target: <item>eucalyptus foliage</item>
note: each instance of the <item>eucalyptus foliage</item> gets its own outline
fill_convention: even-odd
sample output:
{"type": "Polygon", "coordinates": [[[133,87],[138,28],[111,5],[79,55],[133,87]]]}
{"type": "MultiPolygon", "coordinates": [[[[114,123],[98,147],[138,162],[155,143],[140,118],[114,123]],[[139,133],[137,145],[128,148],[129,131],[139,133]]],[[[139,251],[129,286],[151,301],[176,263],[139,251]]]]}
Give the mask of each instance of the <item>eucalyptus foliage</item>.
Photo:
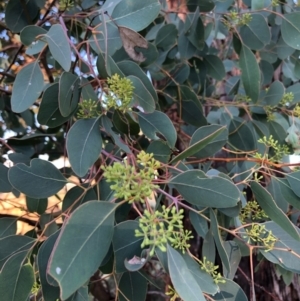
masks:
{"type": "Polygon", "coordinates": [[[115,300],[180,300],[188,301],[211,300],[255,300],[255,268],[253,259],[270,262],[288,286],[294,274],[300,274],[300,236],[298,226],[300,203],[300,173],[298,169],[300,146],[300,9],[293,1],[265,0],[196,0],[178,1],[152,0],[73,0],[8,0],[0,4],[5,17],[0,26],[8,35],[8,41],[0,40],[3,48],[0,58],[1,161],[0,168],[0,192],[5,203],[5,193],[26,197],[24,213],[31,213],[37,217],[34,229],[23,235],[17,235],[17,217],[0,216],[0,299],[4,301],[55,300],[90,300],[92,295],[100,301],[115,300]],[[249,256],[251,293],[242,290],[236,273],[242,258],[249,256]],[[48,198],[55,196],[68,184],[69,190],[59,202],[59,210],[48,207],[48,198]],[[71,165],[59,169],[50,162],[65,156],[71,165]],[[13,42],[17,47],[7,47],[13,42]],[[41,158],[45,153],[49,160],[41,158]],[[290,157],[298,161],[290,163],[290,157]]]}

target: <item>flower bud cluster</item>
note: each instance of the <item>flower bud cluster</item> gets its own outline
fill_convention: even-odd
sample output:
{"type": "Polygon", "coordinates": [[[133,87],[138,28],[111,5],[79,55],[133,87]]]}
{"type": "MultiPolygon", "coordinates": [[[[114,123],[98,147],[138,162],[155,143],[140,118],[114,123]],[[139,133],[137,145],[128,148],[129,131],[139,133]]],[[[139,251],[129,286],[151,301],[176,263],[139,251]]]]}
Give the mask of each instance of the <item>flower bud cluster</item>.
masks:
{"type": "Polygon", "coordinates": [[[158,247],[161,251],[166,252],[166,247],[168,242],[171,242],[172,246],[179,249],[184,250],[190,246],[187,242],[188,239],[192,238],[190,231],[184,231],[182,219],[184,210],[180,208],[179,212],[175,207],[169,208],[162,206],[162,211],[149,212],[148,210],[145,210],[143,216],[139,220],[139,229],[135,229],[135,237],[145,237],[140,247],[150,246],[150,256],[154,255],[155,247],[158,247]]]}
{"type": "Polygon", "coordinates": [[[115,191],[114,196],[129,201],[129,203],[138,202],[144,203],[145,199],[152,196],[151,195],[153,191],[159,187],[152,182],[157,174],[157,170],[160,166],[160,163],[153,158],[153,154],[148,154],[142,151],[137,155],[137,161],[139,164],[139,169],[136,169],[136,167],[128,164],[128,162],[125,158],[124,163],[116,162],[112,165],[107,167],[103,166],[102,167],[104,171],[104,176],[107,182],[114,182],[115,184],[111,185],[110,188],[115,191]]]}
{"type": "Polygon", "coordinates": [[[221,283],[225,283],[226,281],[221,274],[217,271],[219,267],[218,265],[213,265],[215,264],[206,259],[205,255],[203,258],[203,261],[200,261],[201,269],[205,271],[206,272],[211,275],[214,280],[214,281],[216,284],[221,283]]]}
{"type": "Polygon", "coordinates": [[[114,74],[112,77],[107,79],[107,82],[109,86],[109,91],[104,100],[106,108],[108,109],[112,108],[117,109],[123,111],[127,111],[131,108],[129,106],[132,100],[134,87],[130,79],[125,78],[121,78],[118,74],[114,74]]]}
{"type": "Polygon", "coordinates": [[[78,110],[77,117],[81,119],[86,119],[98,117],[100,114],[97,109],[97,102],[94,101],[90,99],[88,100],[84,100],[80,103],[78,105],[78,110]]]}
{"type": "Polygon", "coordinates": [[[265,225],[253,223],[250,229],[246,229],[247,236],[244,236],[244,238],[248,238],[248,243],[249,243],[253,242],[263,246],[266,248],[265,252],[267,252],[273,249],[277,240],[279,240],[271,233],[273,232],[265,229],[265,225]]]}
{"type": "Polygon", "coordinates": [[[247,223],[247,220],[258,221],[268,218],[268,217],[264,211],[259,205],[256,200],[248,202],[247,202],[246,206],[242,209],[240,214],[239,217],[242,223],[247,223]]]}

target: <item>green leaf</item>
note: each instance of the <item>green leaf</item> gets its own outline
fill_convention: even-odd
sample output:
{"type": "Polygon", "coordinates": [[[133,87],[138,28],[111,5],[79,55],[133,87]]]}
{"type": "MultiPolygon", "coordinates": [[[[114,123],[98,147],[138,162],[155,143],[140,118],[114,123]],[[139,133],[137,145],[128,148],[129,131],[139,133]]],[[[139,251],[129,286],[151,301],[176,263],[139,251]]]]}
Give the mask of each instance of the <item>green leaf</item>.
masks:
{"type": "Polygon", "coordinates": [[[241,259],[241,254],[240,249],[238,245],[235,241],[231,240],[229,241],[224,241],[223,244],[224,247],[228,256],[230,267],[230,271],[227,270],[226,267],[225,268],[223,263],[223,273],[224,277],[233,280],[235,276],[235,275],[240,263],[241,259]]]}
{"type": "Polygon", "coordinates": [[[40,105],[37,118],[40,124],[49,126],[50,128],[54,128],[61,125],[70,119],[74,112],[70,113],[70,115],[65,117],[60,113],[59,106],[58,97],[59,99],[59,83],[55,83],[51,85],[44,91],[42,98],[42,101],[40,105]]]}
{"type": "Polygon", "coordinates": [[[193,211],[190,211],[189,214],[189,218],[191,222],[191,223],[199,236],[203,238],[205,237],[208,231],[208,227],[207,222],[201,215],[193,211]]]}
{"type": "Polygon", "coordinates": [[[294,172],[287,174],[286,175],[287,180],[290,186],[290,187],[297,196],[300,197],[300,171],[295,171],[297,172],[294,172]]]}
{"type": "Polygon", "coordinates": [[[115,204],[104,202],[92,201],[82,205],[74,211],[64,224],[51,255],[48,267],[48,272],[59,284],[61,291],[61,298],[65,299],[69,297],[89,279],[100,265],[106,254],[110,246],[113,234],[114,213],[116,208],[115,204]]]}
{"type": "Polygon", "coordinates": [[[62,67],[65,71],[69,71],[69,70],[71,66],[71,50],[68,38],[66,33],[63,28],[60,24],[55,24],[53,25],[52,25],[46,36],[47,44],[48,42],[49,49],[53,57],[62,67]]]}
{"type": "Polygon", "coordinates": [[[300,13],[298,12],[294,12],[292,13],[285,14],[282,16],[282,20],[281,31],[282,37],[286,44],[295,49],[296,49],[300,50],[300,40],[299,42],[300,36],[300,13]]]}
{"type": "MultiPolygon", "coordinates": [[[[220,128],[216,129],[214,132],[200,140],[191,145],[183,151],[171,161],[172,163],[177,162],[193,155],[200,152],[202,149],[209,145],[209,143],[215,140],[222,132],[226,130],[225,126],[220,128]]],[[[197,134],[195,139],[198,138],[198,134],[197,134]]],[[[199,131],[201,129],[200,127],[199,131]]],[[[206,129],[208,129],[209,132],[209,128],[206,129]]],[[[210,128],[210,129],[214,129],[212,128],[210,128]]]]}
{"type": "Polygon", "coordinates": [[[44,80],[42,72],[39,66],[38,60],[27,65],[21,69],[18,73],[13,85],[11,101],[12,110],[16,113],[20,113],[25,111],[27,109],[37,100],[41,93],[43,89],[44,84],[44,80]]]}
{"type": "Polygon", "coordinates": [[[185,200],[190,203],[195,205],[204,207],[227,208],[236,206],[239,200],[240,196],[239,190],[237,188],[232,182],[224,178],[217,176],[210,178],[205,175],[202,171],[198,170],[189,170],[178,175],[171,179],[169,183],[176,188],[185,200]]]}
{"type": "Polygon", "coordinates": [[[169,161],[171,154],[171,150],[170,148],[165,141],[160,140],[156,140],[152,142],[151,142],[147,149],[147,153],[152,153],[154,158],[155,159],[163,163],[167,164],[168,160],[169,161]]]}
{"type": "Polygon", "coordinates": [[[282,83],[278,81],[274,81],[268,89],[268,90],[263,100],[263,104],[266,105],[274,106],[278,105],[282,98],[283,98],[284,92],[284,87],[282,83]]]}
{"type": "Polygon", "coordinates": [[[123,61],[117,64],[120,69],[124,74],[126,76],[134,75],[135,76],[140,79],[147,90],[149,91],[153,98],[155,102],[158,100],[157,94],[151,82],[145,73],[139,66],[139,65],[134,62],[125,60],[127,61],[123,61]]]}
{"type": "Polygon", "coordinates": [[[239,117],[234,117],[231,120],[229,127],[229,143],[233,145],[233,147],[239,150],[244,151],[252,151],[256,149],[257,147],[257,139],[256,139],[254,130],[251,128],[251,124],[239,117]],[[248,137],[245,140],[244,137],[248,137]]]}
{"type": "Polygon", "coordinates": [[[160,138],[156,135],[158,134],[162,135],[166,140],[170,148],[174,148],[177,138],[177,134],[173,124],[167,115],[159,111],[155,111],[151,114],[147,114],[139,113],[138,116],[139,124],[143,133],[150,139],[157,140],[160,138]]]}
{"type": "Polygon", "coordinates": [[[204,293],[211,294],[213,295],[217,293],[219,289],[217,285],[215,283],[212,277],[208,273],[201,269],[200,265],[194,260],[193,260],[187,253],[182,255],[183,258],[189,270],[193,277],[196,281],[198,285],[204,293]]]}
{"type": "Polygon", "coordinates": [[[221,129],[223,129],[222,130],[218,136],[217,136],[202,149],[198,152],[192,155],[198,158],[205,158],[213,155],[222,148],[227,141],[228,139],[228,130],[222,126],[218,125],[209,125],[207,126],[203,126],[196,130],[192,137],[190,142],[190,146],[194,145],[198,142],[213,134],[217,131],[221,129]]]}
{"type": "Polygon", "coordinates": [[[229,260],[227,254],[223,245],[223,242],[219,232],[218,226],[218,222],[215,214],[212,208],[210,208],[210,211],[211,229],[215,242],[219,255],[221,259],[222,263],[226,269],[226,270],[230,272],[230,265],[229,260]]]}
{"type": "Polygon", "coordinates": [[[93,31],[93,35],[90,39],[89,41],[90,45],[95,52],[99,54],[102,53],[108,53],[108,55],[112,56],[116,51],[122,47],[122,40],[121,42],[119,31],[115,24],[111,22],[101,22],[101,24],[100,25],[95,27],[93,31]]]}
{"type": "Polygon", "coordinates": [[[259,252],[268,260],[283,267],[284,268],[295,273],[300,273],[300,263],[299,259],[300,249],[300,242],[295,240],[290,234],[285,231],[278,225],[272,221],[264,223],[266,230],[272,231],[272,234],[279,240],[275,244],[273,249],[267,252],[263,251],[259,252]]]}
{"type": "Polygon", "coordinates": [[[271,37],[270,30],[266,21],[264,17],[260,14],[251,14],[251,20],[248,24],[244,25],[240,28],[240,35],[243,41],[243,43],[251,49],[258,50],[262,49],[265,45],[269,44],[271,37]]]}
{"type": "MultiPolygon", "coordinates": [[[[120,135],[116,134],[113,129],[114,127],[111,121],[107,116],[103,115],[101,118],[101,120],[102,124],[105,129],[107,134],[110,135],[114,142],[117,146],[128,154],[130,154],[132,153],[130,149],[126,143],[121,139],[120,135]]],[[[115,113],[117,112],[116,110],[115,113]]]]}
{"type": "Polygon", "coordinates": [[[126,259],[129,260],[135,256],[139,256],[142,250],[141,248],[141,244],[143,240],[143,237],[135,237],[135,230],[139,228],[139,223],[136,221],[127,221],[120,223],[116,227],[115,225],[113,240],[113,245],[115,257],[115,265],[116,273],[121,273],[127,271],[125,265],[124,267],[124,262],[126,259]]]}
{"type": "Polygon", "coordinates": [[[30,166],[28,166],[22,163],[14,166],[10,168],[8,175],[10,183],[18,190],[28,196],[34,198],[46,198],[53,195],[65,186],[66,180],[59,171],[52,163],[37,158],[32,160],[30,166]]]}
{"type": "Polygon", "coordinates": [[[8,236],[16,234],[17,228],[17,218],[2,217],[1,219],[0,217],[0,239],[8,236]]]}
{"type": "Polygon", "coordinates": [[[277,180],[279,184],[281,192],[282,195],[285,200],[295,208],[299,209],[300,211],[300,199],[294,192],[291,188],[287,180],[288,179],[281,178],[277,178],[277,180]]]}
{"type": "Polygon", "coordinates": [[[300,241],[300,237],[298,232],[295,228],[294,226],[288,218],[276,204],[271,195],[259,184],[255,182],[251,182],[251,188],[256,198],[256,199],[261,207],[271,220],[278,224],[281,227],[295,239],[299,241],[300,241]]]}
{"type": "Polygon", "coordinates": [[[240,53],[240,60],[239,62],[242,73],[242,76],[241,76],[246,95],[250,97],[254,103],[258,100],[259,96],[260,86],[260,72],[258,64],[255,56],[252,52],[246,45],[242,45],[240,53]]]}
{"type": "Polygon", "coordinates": [[[119,300],[122,301],[128,301],[126,300],[135,301],[145,301],[146,299],[147,287],[147,280],[138,272],[125,272],[121,277],[118,287],[120,291],[119,294],[119,300]]]}
{"type": "Polygon", "coordinates": [[[149,25],[158,15],[160,11],[160,4],[158,0],[149,0],[146,2],[142,1],[128,0],[124,0],[118,3],[112,13],[112,17],[118,26],[122,26],[127,27],[135,31],[140,31],[149,25]]]}
{"type": "Polygon", "coordinates": [[[35,242],[35,240],[34,239],[27,236],[13,235],[0,239],[0,268],[1,270],[5,262],[15,254],[22,251],[26,251],[24,254],[24,259],[32,246],[35,242]]]}
{"type": "Polygon", "coordinates": [[[43,198],[39,199],[33,198],[26,196],[26,205],[29,212],[37,212],[38,214],[42,214],[46,211],[48,204],[48,200],[47,198],[43,198]]]}
{"type": "Polygon", "coordinates": [[[71,73],[67,72],[63,72],[59,80],[59,109],[62,116],[65,117],[69,116],[76,110],[79,100],[81,92],[81,89],[79,88],[80,82],[80,78],[77,76],[71,73]]]}
{"type": "Polygon", "coordinates": [[[22,251],[12,256],[8,259],[4,265],[1,270],[0,277],[0,294],[2,300],[17,301],[26,301],[31,291],[31,289],[34,283],[34,272],[32,266],[29,264],[22,265],[27,252],[28,251],[22,251]]]}
{"type": "Polygon", "coordinates": [[[176,44],[178,32],[176,26],[173,24],[167,24],[160,28],[160,29],[157,34],[155,39],[155,43],[157,48],[161,48],[164,50],[169,50],[171,46],[175,45],[176,44]]]}
{"type": "Polygon", "coordinates": [[[66,301],[89,301],[89,290],[87,285],[78,289],[73,295],[69,297],[66,301]]]}
{"type": "Polygon", "coordinates": [[[207,73],[213,78],[217,80],[222,80],[225,76],[225,68],[220,58],[215,55],[206,55],[203,59],[207,69],[207,73]]]}
{"type": "Polygon", "coordinates": [[[134,87],[133,94],[133,99],[136,106],[144,113],[153,113],[155,110],[155,100],[151,93],[148,91],[142,80],[135,76],[131,75],[126,78],[130,79],[134,87]]]}
{"type": "Polygon", "coordinates": [[[63,200],[62,208],[62,212],[66,212],[68,209],[68,213],[72,212],[78,207],[82,204],[92,200],[97,200],[97,196],[94,190],[92,189],[84,190],[82,187],[78,186],[74,186],[67,192],[63,200]]]}
{"type": "Polygon", "coordinates": [[[7,2],[7,5],[5,9],[5,23],[6,25],[12,32],[17,33],[21,31],[25,26],[32,24],[34,20],[37,16],[39,12],[39,10],[37,6],[35,1],[28,0],[24,0],[24,2],[20,3],[20,0],[11,0],[7,2]]]}
{"type": "Polygon", "coordinates": [[[180,253],[168,245],[167,249],[168,261],[168,266],[171,279],[175,289],[179,296],[185,301],[205,301],[203,294],[197,282],[188,268],[185,262],[180,253]]]}
{"type": "Polygon", "coordinates": [[[0,193],[4,193],[11,192],[12,188],[10,183],[8,179],[8,173],[9,169],[4,165],[1,162],[0,165],[0,193]]]}
{"type": "Polygon", "coordinates": [[[241,287],[233,281],[227,278],[225,283],[220,283],[218,284],[220,292],[213,296],[212,297],[213,300],[220,301],[248,301],[248,299],[241,287]]]}
{"type": "Polygon", "coordinates": [[[100,131],[100,118],[94,118],[92,119],[81,119],[75,122],[75,123],[68,132],[66,145],[67,145],[68,156],[73,170],[77,175],[81,177],[85,176],[89,169],[95,162],[98,158],[101,152],[102,146],[102,139],[100,131]]]}
{"type": "MultiPolygon", "coordinates": [[[[31,45],[34,41],[36,41],[37,36],[43,35],[47,34],[47,30],[41,27],[33,25],[28,25],[30,26],[27,26],[22,30],[20,34],[20,38],[22,43],[27,46],[31,45]]],[[[43,45],[47,44],[44,42],[42,42],[43,45]]]]}
{"type": "MultiPolygon", "coordinates": [[[[49,275],[47,276],[47,267],[49,259],[55,243],[59,234],[59,230],[57,232],[51,235],[42,245],[39,249],[37,257],[37,261],[39,273],[39,276],[41,284],[44,301],[52,301],[58,299],[60,291],[59,292],[59,287],[57,286],[52,285],[48,282],[47,277],[53,278],[49,275]]],[[[50,280],[54,281],[56,280],[52,279],[50,280]]]]}

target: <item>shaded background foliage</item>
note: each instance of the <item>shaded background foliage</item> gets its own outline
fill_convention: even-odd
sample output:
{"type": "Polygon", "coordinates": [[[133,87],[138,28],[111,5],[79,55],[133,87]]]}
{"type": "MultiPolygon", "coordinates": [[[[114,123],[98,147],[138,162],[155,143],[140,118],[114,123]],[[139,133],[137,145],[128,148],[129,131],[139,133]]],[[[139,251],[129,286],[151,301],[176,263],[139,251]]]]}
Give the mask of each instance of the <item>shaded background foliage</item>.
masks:
{"type": "Polygon", "coordinates": [[[1,204],[11,204],[8,194],[14,198],[13,206],[23,210],[18,216],[5,212],[0,216],[0,295],[6,300],[90,300],[166,300],[170,284],[183,300],[248,300],[284,300],[299,300],[300,250],[298,224],[300,203],[299,172],[292,167],[299,162],[300,41],[300,16],[298,4],[292,1],[228,0],[152,1],[118,0],[97,1],[91,0],[75,1],[11,0],[1,2],[0,102],[1,118],[1,149],[0,182],[1,204]],[[146,200],[147,205],[120,203],[104,177],[102,165],[111,165],[126,158],[135,166],[137,153],[142,150],[152,154],[162,164],[155,182],[160,188],[146,200]],[[141,248],[142,238],[134,236],[134,231],[139,228],[138,217],[147,207],[162,210],[161,204],[184,207],[184,227],[193,232],[189,253],[183,254],[168,244],[166,253],[156,247],[154,257],[149,256],[145,248],[141,248]],[[123,99],[118,99],[114,108],[107,107],[111,87],[106,82],[115,74],[129,79],[134,88],[129,112],[120,109],[123,99]],[[214,274],[208,272],[208,266],[201,270],[198,259],[205,263],[205,258],[220,267],[216,270],[225,277],[226,282],[214,283],[214,274]],[[253,240],[255,222],[269,230],[277,241],[272,246],[264,244],[270,233],[261,233],[253,240]],[[33,226],[31,231],[17,235],[17,220],[33,226]],[[49,162],[68,157],[70,163],[59,169],[49,162]],[[291,158],[299,161],[290,164],[291,158]],[[252,204],[246,213],[247,203],[252,204]]]}

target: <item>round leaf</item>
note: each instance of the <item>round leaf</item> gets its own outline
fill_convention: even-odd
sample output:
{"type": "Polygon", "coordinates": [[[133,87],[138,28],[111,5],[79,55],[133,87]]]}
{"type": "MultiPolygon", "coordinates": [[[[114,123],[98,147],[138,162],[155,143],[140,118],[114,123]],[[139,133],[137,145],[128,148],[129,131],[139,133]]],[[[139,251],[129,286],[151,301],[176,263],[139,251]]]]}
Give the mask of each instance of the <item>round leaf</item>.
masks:
{"type": "Polygon", "coordinates": [[[100,125],[99,118],[94,118],[92,119],[81,119],[76,122],[71,128],[68,133],[67,138],[67,149],[69,158],[72,168],[77,175],[81,177],[85,176],[89,169],[95,162],[98,158],[101,152],[102,146],[102,139],[100,131],[100,125]]]}
{"type": "Polygon", "coordinates": [[[300,50],[300,14],[299,12],[295,12],[293,13],[285,14],[283,17],[282,21],[281,30],[282,36],[287,45],[288,45],[293,48],[296,49],[300,50]]]}
{"type": "Polygon", "coordinates": [[[62,175],[58,169],[50,162],[39,159],[33,159],[31,162],[30,167],[22,163],[14,166],[10,168],[8,175],[10,183],[18,190],[28,196],[34,198],[46,198],[52,196],[65,186],[66,180],[62,175]]]}

